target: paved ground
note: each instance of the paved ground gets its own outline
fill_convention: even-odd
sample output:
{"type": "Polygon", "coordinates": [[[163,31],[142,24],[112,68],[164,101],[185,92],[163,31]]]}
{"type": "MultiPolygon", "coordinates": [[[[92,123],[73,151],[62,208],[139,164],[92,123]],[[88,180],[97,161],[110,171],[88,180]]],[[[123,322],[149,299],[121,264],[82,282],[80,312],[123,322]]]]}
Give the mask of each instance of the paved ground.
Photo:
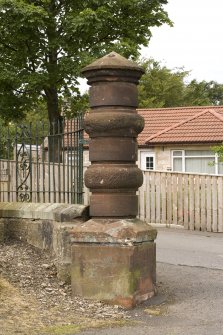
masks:
{"type": "Polygon", "coordinates": [[[157,261],[159,262],[177,265],[197,266],[212,269],[216,269],[223,270],[223,233],[207,233],[186,231],[182,229],[174,229],[176,230],[168,229],[160,229],[158,233],[157,244],[157,261]]]}
{"type": "Polygon", "coordinates": [[[159,294],[151,301],[149,305],[142,306],[132,311],[136,324],[130,327],[85,331],[80,334],[85,335],[174,335],[223,335],[223,234],[203,233],[180,230],[164,229],[159,229],[157,244],[157,271],[159,294]]]}

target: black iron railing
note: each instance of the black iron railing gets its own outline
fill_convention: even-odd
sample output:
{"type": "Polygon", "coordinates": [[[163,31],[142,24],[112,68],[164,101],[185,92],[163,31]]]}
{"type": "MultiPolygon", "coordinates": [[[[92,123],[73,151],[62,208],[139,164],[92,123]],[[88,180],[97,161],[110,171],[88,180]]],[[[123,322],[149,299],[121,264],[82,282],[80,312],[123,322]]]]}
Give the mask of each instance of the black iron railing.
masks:
{"type": "Polygon", "coordinates": [[[15,125],[11,124],[6,128],[1,126],[0,133],[0,201],[15,201],[61,203],[83,203],[83,197],[83,117],[81,115],[73,119],[65,119],[49,124],[43,122],[31,123],[27,125],[15,125]]]}

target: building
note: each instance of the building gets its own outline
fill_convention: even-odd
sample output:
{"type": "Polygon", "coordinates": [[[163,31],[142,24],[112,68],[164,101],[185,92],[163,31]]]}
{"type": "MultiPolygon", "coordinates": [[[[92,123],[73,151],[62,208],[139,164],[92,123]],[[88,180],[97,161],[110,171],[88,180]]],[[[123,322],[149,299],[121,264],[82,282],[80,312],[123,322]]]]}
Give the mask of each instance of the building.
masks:
{"type": "Polygon", "coordinates": [[[223,143],[223,106],[200,106],[198,107],[186,107],[172,108],[150,109],[139,109],[138,113],[144,117],[145,121],[145,126],[143,132],[138,136],[139,152],[139,165],[142,170],[150,170],[171,171],[216,174],[223,174],[223,164],[218,161],[218,157],[213,151],[213,146],[223,143]]]}

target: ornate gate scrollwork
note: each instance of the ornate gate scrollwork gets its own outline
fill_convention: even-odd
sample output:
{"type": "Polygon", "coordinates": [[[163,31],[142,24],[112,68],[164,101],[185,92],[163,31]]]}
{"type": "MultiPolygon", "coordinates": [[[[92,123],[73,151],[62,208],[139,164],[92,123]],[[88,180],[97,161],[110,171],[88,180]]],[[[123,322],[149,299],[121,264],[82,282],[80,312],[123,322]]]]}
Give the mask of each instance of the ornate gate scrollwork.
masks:
{"type": "Polygon", "coordinates": [[[17,201],[23,202],[27,202],[31,201],[31,187],[30,189],[31,181],[30,179],[31,175],[31,159],[32,159],[30,150],[29,145],[25,145],[25,139],[30,139],[30,134],[29,129],[25,126],[20,126],[21,132],[21,142],[23,143],[16,143],[16,183],[17,201]]]}

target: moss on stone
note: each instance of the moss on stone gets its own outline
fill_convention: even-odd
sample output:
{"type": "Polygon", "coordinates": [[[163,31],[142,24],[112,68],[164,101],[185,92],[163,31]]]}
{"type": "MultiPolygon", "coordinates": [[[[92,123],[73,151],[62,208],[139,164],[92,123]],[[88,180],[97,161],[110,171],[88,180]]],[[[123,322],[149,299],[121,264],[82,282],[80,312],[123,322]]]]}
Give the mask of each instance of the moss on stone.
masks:
{"type": "Polygon", "coordinates": [[[135,269],[134,271],[130,272],[129,277],[129,290],[131,294],[135,293],[138,287],[138,283],[141,276],[141,272],[140,269],[135,269]]]}

